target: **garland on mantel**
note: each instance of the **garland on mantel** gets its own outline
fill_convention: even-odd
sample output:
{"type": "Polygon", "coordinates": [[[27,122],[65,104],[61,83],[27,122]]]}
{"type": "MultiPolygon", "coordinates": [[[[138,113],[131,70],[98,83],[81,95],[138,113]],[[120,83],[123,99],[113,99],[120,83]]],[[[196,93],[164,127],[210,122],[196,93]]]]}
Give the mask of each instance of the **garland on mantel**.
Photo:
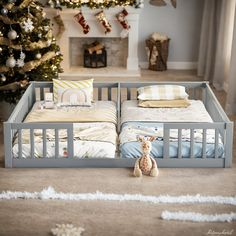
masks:
{"type": "Polygon", "coordinates": [[[62,9],[62,7],[71,8],[76,8],[87,7],[91,9],[99,9],[110,8],[120,6],[124,7],[127,6],[131,6],[137,8],[142,8],[144,5],[144,0],[48,0],[48,6],[49,4],[51,8],[62,9]]]}

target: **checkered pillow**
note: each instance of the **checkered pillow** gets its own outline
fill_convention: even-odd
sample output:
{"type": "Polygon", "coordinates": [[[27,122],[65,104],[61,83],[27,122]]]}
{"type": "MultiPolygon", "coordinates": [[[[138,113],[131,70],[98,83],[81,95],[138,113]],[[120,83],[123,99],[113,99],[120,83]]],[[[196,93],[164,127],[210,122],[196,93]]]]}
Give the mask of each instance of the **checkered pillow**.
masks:
{"type": "Polygon", "coordinates": [[[185,92],[185,88],[184,86],[174,85],[153,85],[151,86],[147,86],[138,88],[138,99],[141,100],[169,100],[184,99],[188,98],[188,94],[185,92]]]}

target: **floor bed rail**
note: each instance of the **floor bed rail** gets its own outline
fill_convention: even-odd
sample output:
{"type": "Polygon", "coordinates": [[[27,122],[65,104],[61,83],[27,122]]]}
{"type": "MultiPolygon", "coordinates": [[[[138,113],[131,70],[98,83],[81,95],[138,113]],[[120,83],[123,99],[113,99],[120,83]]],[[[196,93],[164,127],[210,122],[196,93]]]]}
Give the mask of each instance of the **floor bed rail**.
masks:
{"type": "MultiPolygon", "coordinates": [[[[177,139],[178,147],[178,159],[182,159],[182,141],[187,138],[182,136],[183,131],[188,133],[189,135],[190,151],[189,156],[190,160],[196,159],[194,156],[194,146],[196,142],[195,137],[195,133],[201,131],[201,137],[202,152],[201,159],[206,159],[206,148],[208,141],[209,135],[208,131],[212,131],[210,132],[215,136],[210,138],[214,138],[214,159],[222,159],[222,155],[219,155],[219,145],[223,145],[225,152],[229,144],[228,145],[227,133],[225,128],[226,124],[221,122],[216,123],[164,123],[164,137],[163,139],[164,143],[163,158],[166,159],[170,158],[169,156],[170,144],[170,140],[174,137],[171,137],[171,130],[177,130],[178,135],[177,139]]],[[[225,162],[223,167],[228,167],[232,161],[232,156],[230,157],[228,156],[226,161],[226,159],[223,155],[225,162]]],[[[227,156],[229,153],[226,153],[227,156]]]]}
{"type": "Polygon", "coordinates": [[[55,159],[59,158],[59,134],[60,130],[66,130],[67,136],[67,157],[65,158],[71,159],[74,157],[73,134],[73,123],[7,123],[7,121],[4,125],[5,129],[5,133],[11,135],[5,135],[5,167],[12,167],[13,154],[12,150],[12,146],[13,142],[17,144],[18,149],[17,154],[17,159],[23,159],[23,145],[24,133],[28,132],[30,139],[30,159],[34,159],[37,158],[35,150],[35,130],[39,131],[40,129],[42,139],[43,149],[42,153],[43,153],[42,159],[47,158],[47,130],[53,130],[55,137],[54,141],[55,147],[55,156],[49,159],[55,159]]]}

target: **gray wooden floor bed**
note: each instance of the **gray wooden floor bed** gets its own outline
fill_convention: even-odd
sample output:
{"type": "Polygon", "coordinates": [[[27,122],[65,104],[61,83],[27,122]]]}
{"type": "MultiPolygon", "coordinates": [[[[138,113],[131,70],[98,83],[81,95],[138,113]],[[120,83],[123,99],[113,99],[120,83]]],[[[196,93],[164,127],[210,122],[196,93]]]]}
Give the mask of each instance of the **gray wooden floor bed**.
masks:
{"type": "MultiPolygon", "coordinates": [[[[207,110],[214,122],[212,123],[176,123],[164,122],[164,143],[163,158],[157,158],[158,167],[200,167],[204,168],[213,167],[230,167],[232,163],[233,124],[228,118],[215,96],[207,82],[132,82],[124,82],[120,83],[112,82],[94,82],[95,100],[113,100],[117,102],[117,115],[118,119],[117,132],[120,132],[120,120],[121,104],[123,100],[137,99],[137,88],[142,86],[158,84],[173,84],[185,86],[187,91],[192,99],[198,99],[202,100],[207,110]],[[177,129],[181,132],[182,129],[190,129],[191,134],[196,129],[203,129],[202,158],[194,158],[191,154],[193,151],[194,141],[191,137],[190,146],[190,154],[189,158],[182,158],[181,153],[181,137],[178,137],[178,158],[169,158],[169,135],[170,129],[177,129]],[[216,150],[214,158],[206,158],[205,148],[206,146],[206,139],[205,135],[207,129],[215,129],[215,150],[218,149],[220,133],[224,147],[224,157],[218,157],[216,150]]],[[[73,123],[23,123],[24,119],[31,109],[34,103],[39,100],[44,100],[44,93],[53,90],[53,84],[50,82],[32,82],[19,102],[12,113],[8,121],[4,122],[5,167],[11,168],[16,167],[64,167],[133,167],[136,159],[121,158],[118,152],[116,158],[99,158],[84,159],[74,158],[73,141],[73,123]],[[34,129],[42,129],[43,137],[43,151],[44,157],[40,158],[35,158],[34,153],[34,129]],[[46,148],[47,144],[46,137],[46,129],[55,130],[56,137],[55,140],[55,157],[51,158],[46,157],[46,148]],[[58,131],[61,129],[67,130],[68,158],[59,158],[59,148],[58,131]],[[24,129],[30,129],[30,144],[31,154],[30,158],[22,158],[22,133],[24,129]],[[18,158],[14,158],[12,152],[14,136],[18,133],[18,158]]]]}

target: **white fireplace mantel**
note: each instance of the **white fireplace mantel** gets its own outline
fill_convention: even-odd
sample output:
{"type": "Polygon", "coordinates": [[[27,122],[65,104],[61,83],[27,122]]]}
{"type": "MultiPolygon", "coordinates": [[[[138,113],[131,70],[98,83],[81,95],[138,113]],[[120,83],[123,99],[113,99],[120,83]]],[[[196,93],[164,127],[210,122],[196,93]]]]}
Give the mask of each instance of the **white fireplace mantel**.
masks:
{"type": "MultiPolygon", "coordinates": [[[[82,28],[78,22],[74,19],[74,15],[75,15],[80,11],[75,9],[64,9],[60,13],[64,23],[66,29],[58,43],[60,47],[63,58],[62,66],[65,74],[74,73],[76,72],[75,68],[72,69],[70,64],[70,38],[110,38],[119,37],[122,30],[122,28],[115,16],[124,8],[118,7],[108,9],[104,9],[105,15],[112,27],[112,32],[105,34],[105,30],[94,15],[100,11],[99,9],[94,10],[87,8],[83,8],[81,9],[84,16],[90,27],[90,32],[86,34],[83,33],[82,28]]],[[[139,25],[139,16],[141,9],[136,9],[132,7],[125,7],[129,14],[126,18],[131,27],[129,32],[128,39],[128,54],[126,66],[124,69],[129,75],[131,71],[136,75],[140,75],[139,65],[138,60],[138,47],[139,25]]],[[[48,17],[52,19],[56,15],[56,11],[52,9],[45,9],[48,17]]],[[[126,73],[123,73],[125,77],[126,73]]]]}

